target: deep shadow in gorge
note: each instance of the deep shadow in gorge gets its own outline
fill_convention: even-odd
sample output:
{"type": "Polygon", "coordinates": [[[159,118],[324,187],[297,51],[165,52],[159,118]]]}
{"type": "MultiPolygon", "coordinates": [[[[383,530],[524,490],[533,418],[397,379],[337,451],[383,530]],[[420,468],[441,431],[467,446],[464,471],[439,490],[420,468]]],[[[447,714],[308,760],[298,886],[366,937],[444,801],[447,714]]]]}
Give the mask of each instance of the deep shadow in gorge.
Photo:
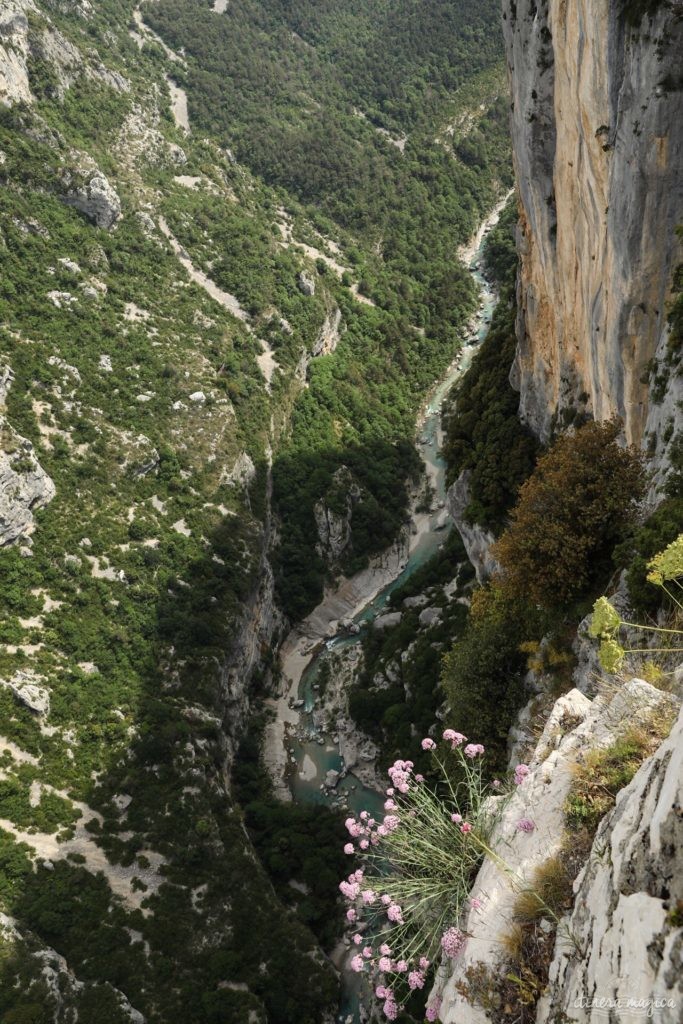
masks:
{"type": "MultiPolygon", "coordinates": [[[[11,909],[20,924],[64,957],[78,979],[95,984],[79,996],[81,1018],[104,1024],[122,1021],[112,987],[120,989],[150,1022],[182,1020],[188,1024],[243,1024],[251,1010],[264,1011],[272,1024],[318,1024],[326,1008],[337,1005],[337,978],[301,919],[316,927],[329,949],[341,924],[336,885],[345,868],[341,817],[325,808],[286,807],[273,802],[258,762],[260,717],[253,712],[237,772],[239,789],[270,874],[282,894],[289,892],[299,905],[299,917],[284,907],[248,839],[240,807],[229,792],[225,769],[226,740],[242,730],[223,684],[238,650],[238,625],[247,621],[260,584],[237,570],[244,556],[244,523],[228,515],[208,539],[205,556],[178,569],[176,581],[159,580],[137,706],[130,716],[131,744],[127,753],[112,749],[96,782],[82,798],[105,819],[101,828],[95,819],[88,829],[113,864],[136,865],[146,874],[145,849],[166,857],[160,889],[143,897],[141,909],[129,909],[112,896],[104,876],[89,873],[73,854],[26,876],[11,909]],[[306,888],[299,892],[287,884],[292,877],[306,888]],[[127,807],[113,799],[123,794],[131,798],[127,807]]],[[[386,529],[401,525],[407,503],[394,473],[405,463],[407,441],[397,446],[385,442],[343,453],[369,487],[375,461],[382,468],[371,500],[386,510],[377,533],[367,530],[363,545],[387,543],[386,529]]],[[[305,523],[292,525],[311,546],[309,501],[317,483],[328,480],[343,455],[336,450],[277,459],[272,473],[280,488],[291,478],[290,496],[305,523]]],[[[243,685],[254,710],[272,684],[276,650],[263,645],[258,670],[243,685]]],[[[254,484],[252,507],[264,511],[264,470],[254,484]]],[[[148,610],[150,594],[132,580],[130,596],[148,610]]],[[[8,979],[17,966],[10,960],[0,970],[8,979]]],[[[120,653],[124,655],[126,630],[122,628],[120,653]]],[[[87,688],[87,677],[75,685],[87,688]]]]}

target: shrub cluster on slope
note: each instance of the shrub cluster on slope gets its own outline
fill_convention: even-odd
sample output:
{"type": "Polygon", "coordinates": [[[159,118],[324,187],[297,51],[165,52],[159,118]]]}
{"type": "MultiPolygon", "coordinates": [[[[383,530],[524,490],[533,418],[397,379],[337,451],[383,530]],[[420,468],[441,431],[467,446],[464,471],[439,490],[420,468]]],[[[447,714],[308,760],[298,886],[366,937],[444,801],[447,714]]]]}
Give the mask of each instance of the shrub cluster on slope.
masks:
{"type": "Polygon", "coordinates": [[[449,701],[449,717],[456,728],[482,736],[491,754],[504,764],[509,727],[524,698],[522,676],[526,666],[525,649],[550,631],[561,632],[566,619],[576,622],[582,617],[576,605],[611,577],[613,549],[631,533],[646,483],[640,453],[618,445],[619,424],[613,422],[602,424],[590,423],[557,439],[522,486],[508,526],[492,549],[502,569],[489,585],[476,594],[464,634],[444,660],[442,682],[449,701]]]}

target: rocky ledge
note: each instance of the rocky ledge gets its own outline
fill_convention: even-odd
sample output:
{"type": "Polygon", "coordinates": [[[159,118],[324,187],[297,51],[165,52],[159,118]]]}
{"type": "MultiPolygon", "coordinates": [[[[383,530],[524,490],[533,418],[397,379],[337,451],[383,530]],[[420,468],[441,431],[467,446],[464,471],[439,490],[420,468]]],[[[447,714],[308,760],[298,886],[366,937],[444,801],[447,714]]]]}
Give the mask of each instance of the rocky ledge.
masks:
{"type": "MultiPolygon", "coordinates": [[[[657,1018],[668,1024],[680,1019],[683,942],[679,903],[683,894],[683,713],[669,736],[618,796],[615,809],[602,820],[586,863],[574,884],[575,902],[570,916],[559,924],[548,988],[538,1004],[537,1024],[553,1020],[584,1022],[612,1019],[600,1006],[599,1000],[664,999],[676,1004],[657,1018]],[[596,1000],[596,1010],[586,1008],[585,998],[596,1000]]],[[[460,924],[469,937],[462,955],[440,967],[433,995],[442,997],[440,1020],[445,1024],[486,1024],[492,1019],[488,1011],[468,999],[471,978],[481,971],[497,979],[503,969],[505,944],[515,924],[513,907],[519,887],[513,879],[531,880],[534,870],[561,852],[566,832],[565,802],[572,790],[575,766],[591,751],[608,747],[631,726],[650,721],[653,715],[672,714],[680,701],[637,678],[615,689],[605,690],[592,701],[576,689],[557,700],[530,762],[530,774],[509,798],[501,797],[500,816],[489,842],[511,869],[508,874],[487,858],[479,872],[471,894],[479,900],[460,924]],[[534,822],[532,832],[517,828],[523,818],[534,822]]]]}

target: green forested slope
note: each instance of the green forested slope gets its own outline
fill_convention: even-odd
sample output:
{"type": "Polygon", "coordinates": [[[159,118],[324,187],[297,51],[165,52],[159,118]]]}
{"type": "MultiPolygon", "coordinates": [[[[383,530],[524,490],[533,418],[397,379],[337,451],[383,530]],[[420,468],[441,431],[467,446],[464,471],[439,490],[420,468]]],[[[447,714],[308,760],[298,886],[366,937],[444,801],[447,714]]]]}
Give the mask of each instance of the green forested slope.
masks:
{"type": "Polygon", "coordinates": [[[401,6],[351,3],[289,7],[236,3],[225,18],[190,0],[143,10],[181,59],[172,59],[134,18],[134,0],[46,3],[25,8],[29,100],[0,105],[0,366],[14,372],[2,419],[2,452],[21,476],[38,460],[57,488],[29,540],[0,549],[0,682],[28,679],[50,695],[49,711],[34,713],[4,685],[0,691],[0,912],[14,918],[0,932],[0,1019],[11,1023],[52,1021],[113,1024],[131,1019],[126,1000],[151,1023],[317,1022],[336,1000],[336,978],[307,924],[329,948],[335,935],[333,878],[339,873],[339,822],[273,808],[263,778],[237,773],[265,870],[256,856],[225,774],[250,711],[269,690],[278,617],[270,614],[263,550],[277,533],[280,597],[293,616],[310,608],[331,568],[315,556],[314,504],[334,497],[334,472],[347,465],[360,488],[344,568],[355,568],[396,534],[407,506],[404,480],[417,466],[410,440],[419,397],[450,360],[474,300],[470,280],[454,259],[456,247],[509,176],[497,42],[479,4],[401,6]],[[121,217],[109,230],[65,202],[68,190],[100,169],[120,199],[121,217]],[[173,124],[166,75],[187,86],[192,132],[173,124]],[[336,351],[310,358],[325,321],[338,306],[343,319],[336,351]],[[197,282],[200,273],[240,302],[245,316],[234,316],[197,282]],[[57,971],[62,1002],[40,973],[42,949],[57,971]],[[255,667],[244,660],[241,642],[254,624],[255,667]],[[276,530],[269,514],[268,461],[272,456],[276,530]],[[404,154],[370,123],[407,138],[404,154]],[[302,270],[315,282],[315,295],[304,294],[298,282],[302,270]],[[312,895],[288,885],[316,880],[312,895]],[[375,304],[355,298],[353,284],[375,304]]]}
{"type": "Polygon", "coordinates": [[[406,504],[391,482],[413,468],[408,447],[391,452],[385,447],[410,438],[419,396],[450,362],[475,299],[471,279],[455,258],[456,246],[468,237],[483,212],[512,178],[508,160],[507,109],[496,26],[497,4],[427,2],[327,4],[237,1],[217,16],[208,2],[190,6],[183,0],[161,0],[144,8],[146,17],[164,39],[187,55],[188,67],[178,75],[188,89],[190,118],[213,133],[268,183],[307,205],[319,229],[341,242],[361,289],[383,313],[342,301],[346,332],[335,364],[318,363],[311,371],[310,388],[295,412],[291,437],[274,474],[276,507],[288,525],[278,562],[280,592],[287,611],[298,617],[309,611],[321,596],[325,568],[316,556],[313,505],[331,489],[333,474],[351,448],[359,452],[353,462],[369,467],[360,480],[366,499],[353,511],[354,542],[343,567],[351,572],[395,533],[406,504]]]}

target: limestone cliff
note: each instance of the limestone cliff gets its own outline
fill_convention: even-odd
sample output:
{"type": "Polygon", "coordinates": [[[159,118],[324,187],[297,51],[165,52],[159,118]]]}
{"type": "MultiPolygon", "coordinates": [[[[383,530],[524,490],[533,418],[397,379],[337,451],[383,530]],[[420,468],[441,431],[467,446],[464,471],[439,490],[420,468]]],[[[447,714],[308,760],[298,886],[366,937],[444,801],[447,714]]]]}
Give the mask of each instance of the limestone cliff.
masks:
{"type": "MultiPolygon", "coordinates": [[[[620,1000],[664,1000],[668,1008],[658,1020],[674,1022],[680,1003],[681,930],[676,912],[681,876],[681,735],[683,715],[671,733],[618,797],[615,809],[603,819],[586,862],[574,885],[573,911],[558,923],[548,985],[537,1006],[536,1024],[558,1020],[579,1022],[608,1019],[601,998],[618,1007],[620,1000]],[[588,1009],[589,1000],[595,1000],[595,1010],[588,1009]]],[[[560,852],[567,858],[565,801],[573,789],[574,770],[591,750],[605,749],[629,727],[672,710],[679,701],[636,678],[615,691],[606,689],[592,701],[576,689],[557,700],[530,761],[530,775],[506,803],[501,797],[502,807],[491,838],[491,846],[509,867],[505,870],[487,857],[477,876],[471,895],[476,897],[463,925],[469,939],[459,959],[445,962],[438,972],[435,993],[441,997],[440,1020],[445,1024],[479,1024],[504,1019],[497,985],[511,969],[507,959],[515,926],[515,894],[525,889],[536,870],[560,852]],[[531,832],[519,829],[515,822],[528,817],[536,824],[531,832]]]]}
{"type": "Polygon", "coordinates": [[[50,502],[55,494],[55,485],[40,465],[35,455],[33,444],[17,433],[7,421],[4,415],[6,395],[13,378],[11,370],[6,366],[0,368],[0,547],[28,537],[34,526],[33,512],[50,502]]]}
{"type": "Polygon", "coordinates": [[[540,437],[547,440],[557,413],[570,418],[574,409],[602,419],[622,416],[628,440],[640,444],[650,429],[649,445],[663,462],[662,428],[675,434],[680,381],[670,373],[667,424],[661,424],[648,379],[653,360],[664,353],[673,272],[681,256],[674,229],[683,221],[683,98],[680,65],[683,36],[683,5],[677,0],[646,4],[587,0],[503,0],[503,25],[512,96],[511,119],[515,168],[520,200],[518,349],[511,382],[520,392],[520,414],[540,437]]]}

